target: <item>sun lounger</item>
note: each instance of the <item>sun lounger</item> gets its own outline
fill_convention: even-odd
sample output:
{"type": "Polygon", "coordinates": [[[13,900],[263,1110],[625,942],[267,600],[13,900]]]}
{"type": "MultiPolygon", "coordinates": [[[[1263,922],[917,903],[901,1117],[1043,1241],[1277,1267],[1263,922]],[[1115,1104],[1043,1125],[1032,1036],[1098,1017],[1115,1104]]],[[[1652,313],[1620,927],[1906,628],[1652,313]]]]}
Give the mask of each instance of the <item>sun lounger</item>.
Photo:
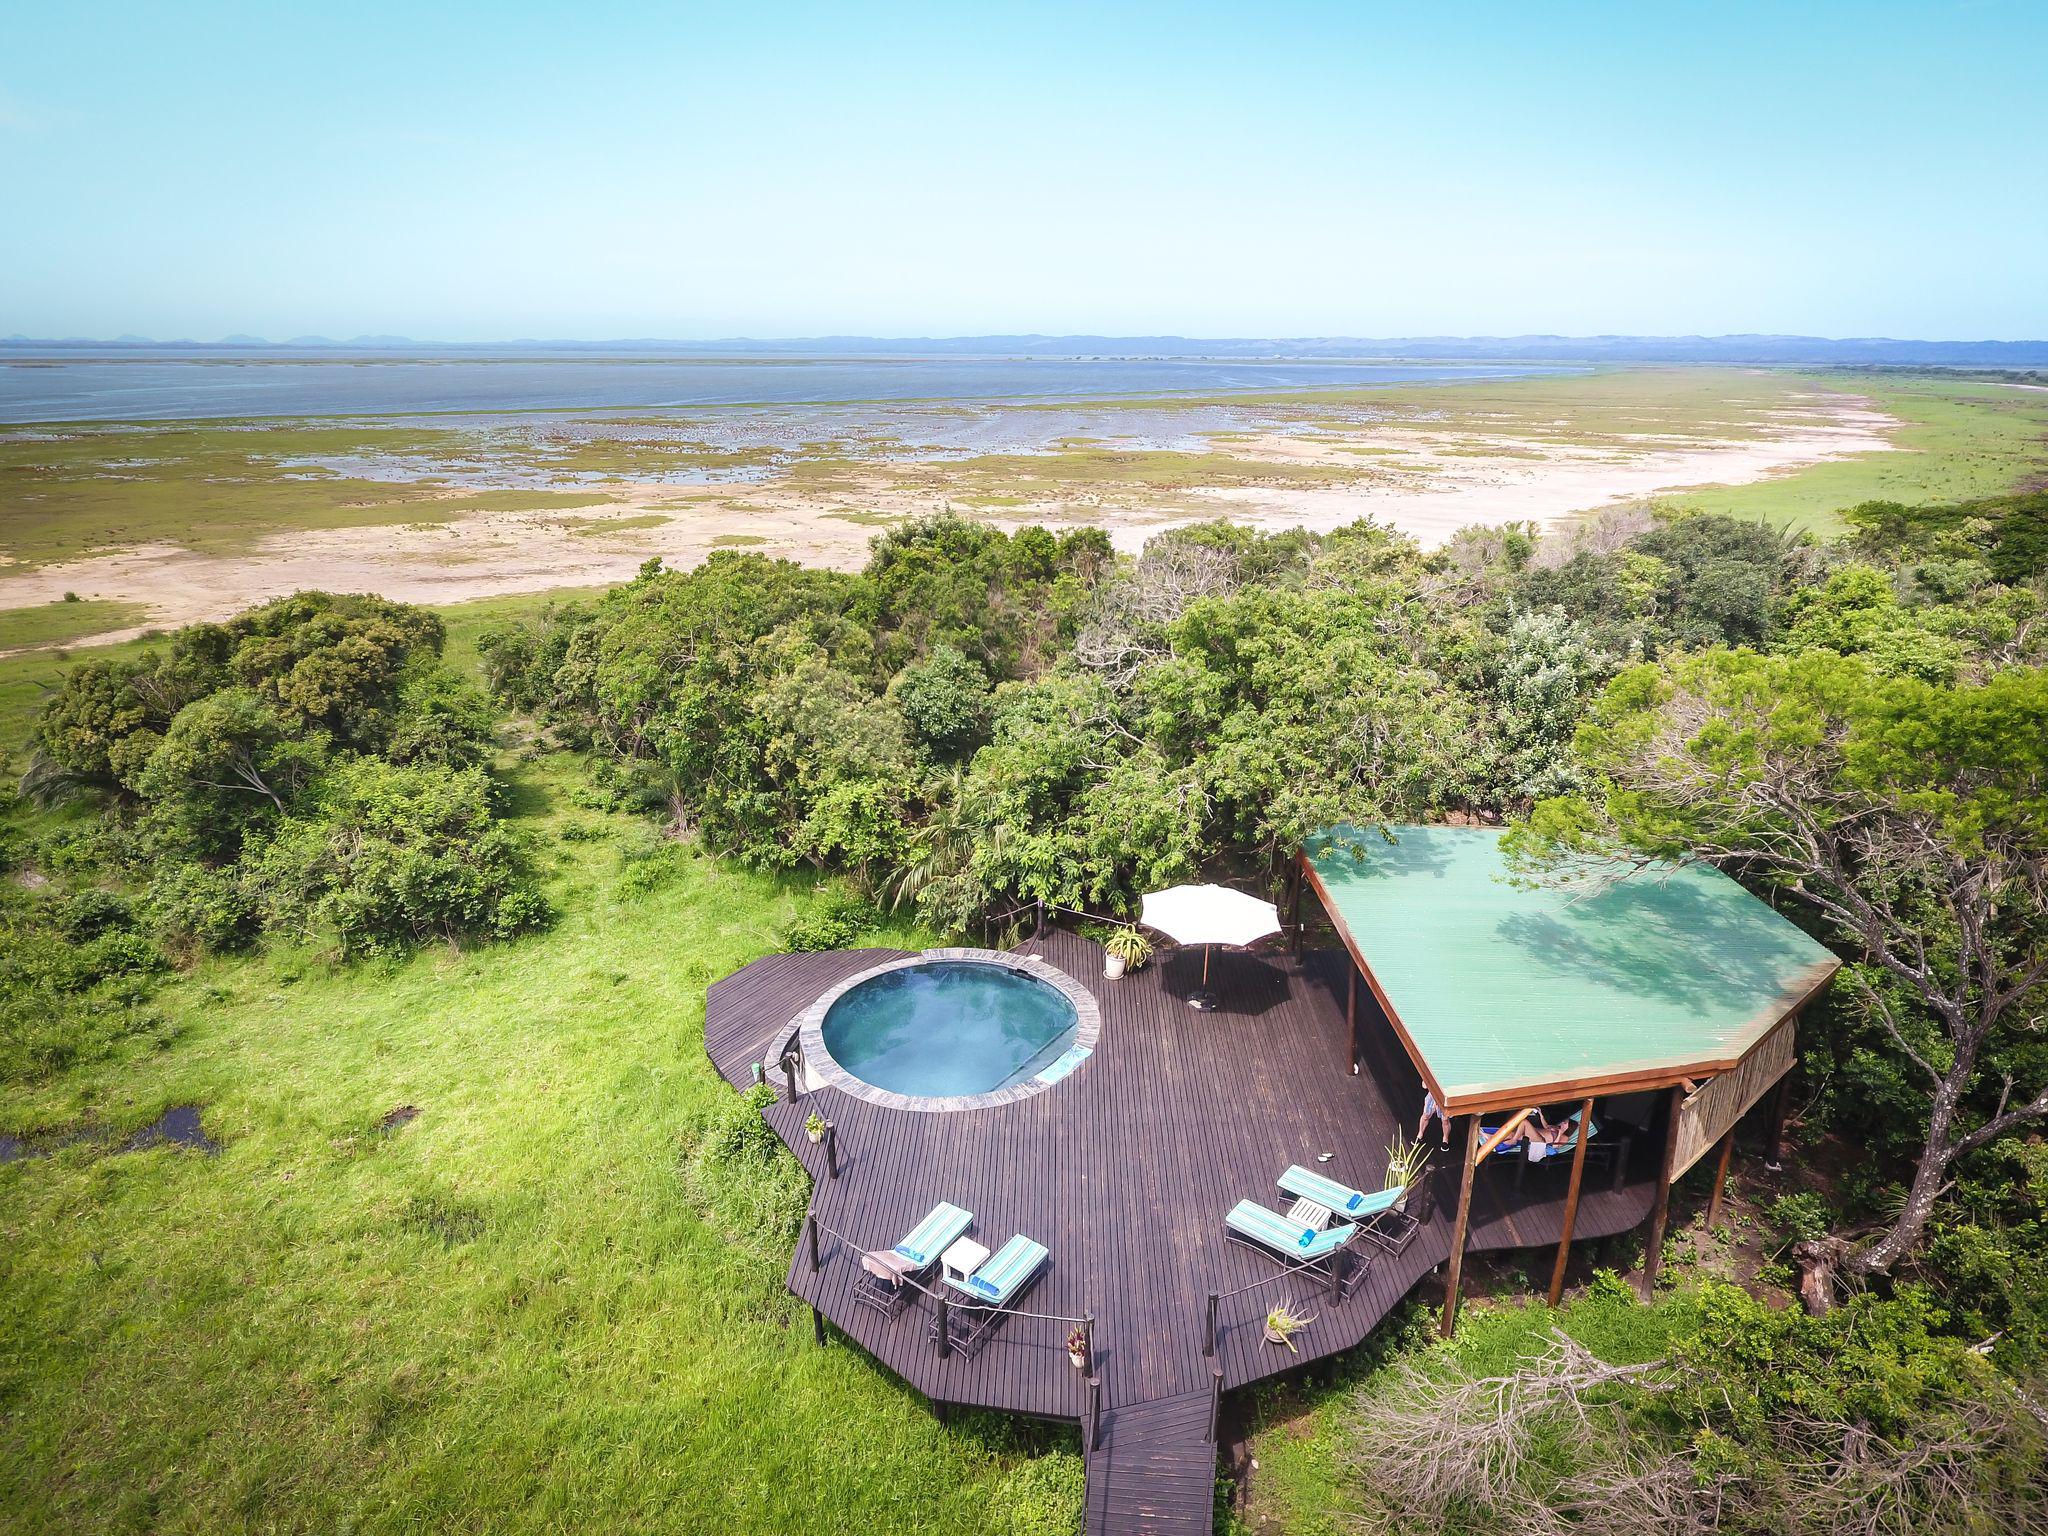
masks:
{"type": "Polygon", "coordinates": [[[1226,1234],[1263,1251],[1290,1268],[1312,1270],[1326,1277],[1333,1295],[1341,1299],[1348,1282],[1363,1276],[1370,1260],[1351,1262],[1347,1249],[1360,1228],[1344,1221],[1319,1230],[1250,1200],[1242,1200],[1225,1217],[1226,1234]]]}
{"type": "MultiPolygon", "coordinates": [[[[1045,1246],[1019,1233],[964,1279],[947,1274],[943,1284],[966,1299],[949,1305],[945,1322],[951,1345],[971,1357],[1043,1272],[1050,1252],[1045,1246]]],[[[934,1337],[941,1322],[936,1317],[932,1324],[934,1337]]]]}
{"type": "Polygon", "coordinates": [[[1357,1224],[1362,1235],[1389,1252],[1399,1252],[1419,1225],[1403,1206],[1408,1187],[1399,1185],[1369,1193],[1362,1192],[1299,1165],[1292,1165],[1277,1180],[1280,1190],[1330,1210],[1334,1215],[1357,1224]]]}
{"type": "Polygon", "coordinates": [[[952,1243],[967,1232],[974,1220],[971,1212],[942,1201],[891,1249],[864,1255],[855,1290],[855,1300],[893,1317],[908,1301],[912,1288],[903,1282],[929,1270],[952,1243]]]}
{"type": "Polygon", "coordinates": [[[1310,1200],[1327,1208],[1335,1215],[1351,1221],[1362,1221],[1397,1204],[1404,1190],[1399,1186],[1367,1194],[1299,1165],[1292,1165],[1278,1179],[1278,1187],[1288,1194],[1310,1200]]]}

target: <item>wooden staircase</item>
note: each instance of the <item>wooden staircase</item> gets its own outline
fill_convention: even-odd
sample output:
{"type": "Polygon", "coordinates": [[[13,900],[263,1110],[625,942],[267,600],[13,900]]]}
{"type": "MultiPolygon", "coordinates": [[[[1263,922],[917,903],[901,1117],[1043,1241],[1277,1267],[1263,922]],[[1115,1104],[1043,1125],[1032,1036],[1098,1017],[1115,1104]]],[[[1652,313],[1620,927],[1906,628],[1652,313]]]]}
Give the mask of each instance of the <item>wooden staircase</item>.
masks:
{"type": "Polygon", "coordinates": [[[1188,1536],[1206,1536],[1212,1529],[1216,1474],[1216,1448],[1212,1440],[1212,1392],[1200,1390],[1103,1410],[1099,1448],[1086,1449],[1086,1529],[1090,1536],[1124,1536],[1128,1533],[1184,1533],[1188,1536]]]}

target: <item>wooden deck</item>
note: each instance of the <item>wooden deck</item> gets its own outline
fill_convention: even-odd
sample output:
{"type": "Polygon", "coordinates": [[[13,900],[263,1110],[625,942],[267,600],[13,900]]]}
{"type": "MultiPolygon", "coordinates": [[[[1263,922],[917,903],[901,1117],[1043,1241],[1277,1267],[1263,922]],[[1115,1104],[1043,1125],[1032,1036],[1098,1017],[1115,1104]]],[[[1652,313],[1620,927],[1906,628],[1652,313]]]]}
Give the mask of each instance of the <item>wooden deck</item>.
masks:
{"type": "MultiPolygon", "coordinates": [[[[1383,1255],[1341,1303],[1304,1276],[1287,1276],[1221,1304],[1216,1358],[1204,1355],[1207,1298],[1281,1273],[1269,1258],[1225,1238],[1221,1217],[1241,1197],[1284,1205],[1274,1180],[1292,1162],[1369,1190],[1381,1184],[1388,1140],[1398,1124],[1410,1132],[1422,1097],[1418,1078],[1385,1027],[1365,1024],[1366,1069],[1349,1073],[1345,957],[1218,954],[1212,976],[1223,1008],[1207,1014],[1186,1007],[1200,957],[1180,954],[1117,982],[1104,982],[1096,945],[1058,931],[1020,947],[1067,971],[1100,1001],[1104,1028],[1094,1057],[1046,1093],[995,1109],[939,1114],[880,1108],[825,1087],[769,1109],[766,1117],[815,1178],[814,1215],[846,1243],[821,1233],[817,1272],[800,1240],[789,1288],[935,1404],[964,1404],[1085,1423],[1090,1387],[1066,1356],[1062,1324],[1012,1318],[976,1356],[941,1359],[929,1337],[929,1302],[891,1319],[852,1303],[860,1249],[888,1247],[941,1199],[974,1212],[974,1235],[992,1249],[1020,1231],[1050,1247],[1049,1268],[1019,1306],[1035,1314],[1092,1315],[1104,1411],[1100,1444],[1089,1448],[1089,1531],[1208,1530],[1215,1467],[1209,1407],[1216,1371],[1226,1391],[1355,1345],[1448,1254],[1457,1157],[1440,1154],[1424,1201],[1425,1223],[1399,1256],[1383,1255]],[[1315,1320],[1295,1337],[1298,1355],[1262,1342],[1263,1316],[1281,1301],[1315,1320]],[[814,1110],[836,1125],[840,1178],[800,1128],[814,1110]]],[[[779,1050],[795,1016],[835,982],[894,954],[875,950],[766,957],[712,986],[707,1003],[706,1048],[719,1072],[739,1087],[752,1081],[752,1064],[779,1050]]],[[[1529,1168],[1519,1191],[1506,1164],[1482,1168],[1474,1196],[1470,1251],[1554,1244],[1562,1230],[1563,1168],[1529,1168]]],[[[1590,1169],[1575,1232],[1590,1239],[1631,1228],[1650,1213],[1656,1157],[1637,1150],[1622,1184],[1590,1169]]]]}

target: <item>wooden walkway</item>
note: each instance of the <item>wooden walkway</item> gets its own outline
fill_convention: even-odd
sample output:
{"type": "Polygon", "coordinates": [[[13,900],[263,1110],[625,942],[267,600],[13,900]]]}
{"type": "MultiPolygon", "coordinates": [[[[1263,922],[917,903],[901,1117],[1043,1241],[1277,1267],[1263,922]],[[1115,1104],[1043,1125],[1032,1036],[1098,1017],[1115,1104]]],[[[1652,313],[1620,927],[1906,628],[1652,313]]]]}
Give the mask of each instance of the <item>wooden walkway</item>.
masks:
{"type": "MultiPolygon", "coordinates": [[[[1344,955],[1271,956],[1219,953],[1213,975],[1223,1008],[1202,1014],[1181,1000],[1195,985],[1200,956],[1182,953],[1116,982],[1102,980],[1097,946],[1057,931],[1026,946],[1088,987],[1103,1009],[1102,1041],[1089,1061],[1046,1093],[995,1109],[943,1114],[886,1109],[824,1087],[768,1109],[767,1119],[813,1175],[820,1267],[799,1241],[789,1288],[935,1404],[971,1405],[1085,1423],[1091,1394],[1064,1351],[1065,1324],[1020,1317],[1006,1322],[976,1357],[937,1355],[926,1302],[891,1320],[851,1302],[861,1249],[889,1247],[940,1199],[974,1212],[973,1235],[992,1249],[1020,1231],[1050,1247],[1050,1266],[1018,1306],[1035,1313],[1093,1317],[1103,1408],[1101,1443],[1089,1455],[1089,1531],[1210,1529],[1212,1384],[1228,1391],[1355,1345],[1448,1255],[1456,1155],[1441,1155],[1422,1198],[1425,1224],[1399,1256],[1382,1255],[1342,1302],[1224,1235],[1222,1216],[1241,1197],[1283,1205],[1274,1180],[1292,1162],[1366,1189],[1379,1187],[1393,1130],[1413,1131],[1420,1082],[1386,1028],[1366,1025],[1366,1070],[1349,1073],[1344,955]],[[1294,1337],[1298,1355],[1262,1342],[1263,1317],[1280,1302],[1313,1321],[1294,1337]],[[838,1179],[800,1127],[813,1110],[837,1126],[838,1179]],[[1216,1357],[1204,1354],[1207,1296],[1271,1280],[1220,1305],[1216,1357]]],[[[837,981],[896,954],[876,950],[768,957],[713,985],[706,1005],[706,1048],[716,1068],[737,1087],[752,1082],[752,1064],[778,1054],[797,1014],[837,981]]],[[[1554,1244],[1562,1230],[1563,1169],[1530,1168],[1517,1191],[1512,1164],[1488,1165],[1475,1186],[1470,1251],[1554,1244]]],[[[1591,1170],[1575,1229],[1585,1239],[1627,1230],[1649,1214],[1656,1157],[1643,1150],[1620,1185],[1591,1170]]]]}

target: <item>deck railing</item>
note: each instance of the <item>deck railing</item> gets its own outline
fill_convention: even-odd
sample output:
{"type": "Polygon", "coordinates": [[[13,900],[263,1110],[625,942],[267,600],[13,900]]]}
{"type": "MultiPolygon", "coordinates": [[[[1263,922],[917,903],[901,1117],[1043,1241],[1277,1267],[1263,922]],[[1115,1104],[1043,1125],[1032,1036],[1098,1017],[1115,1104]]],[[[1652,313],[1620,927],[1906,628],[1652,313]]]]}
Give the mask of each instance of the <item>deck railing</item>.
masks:
{"type": "Polygon", "coordinates": [[[1207,1296],[1203,1352],[1205,1357],[1216,1360],[1221,1339],[1230,1328],[1221,1318],[1223,1304],[1280,1282],[1310,1280],[1319,1286],[1330,1300],[1341,1306],[1370,1270],[1373,1256],[1347,1247],[1331,1257],[1333,1261],[1327,1269],[1299,1266],[1287,1267],[1228,1291],[1210,1291],[1207,1296]]]}
{"type": "MultiPolygon", "coordinates": [[[[1087,1426],[1091,1449],[1099,1445],[1102,1386],[1094,1346],[1097,1322],[1094,1312],[1072,1315],[1033,1312],[1019,1308],[984,1306],[952,1299],[942,1291],[906,1275],[898,1282],[933,1303],[936,1311],[935,1347],[938,1358],[945,1359],[952,1355],[950,1319],[954,1309],[966,1313],[1000,1313],[1005,1324],[1018,1321],[1054,1323],[1080,1333],[1078,1373],[1087,1391],[1082,1417],[1087,1426]]],[[[805,1241],[811,1274],[822,1274],[824,1258],[820,1242],[821,1232],[854,1256],[866,1251],[855,1241],[818,1218],[813,1208],[805,1216],[805,1241]]],[[[820,1345],[826,1341],[822,1311],[813,1303],[814,1335],[820,1345]]]]}

